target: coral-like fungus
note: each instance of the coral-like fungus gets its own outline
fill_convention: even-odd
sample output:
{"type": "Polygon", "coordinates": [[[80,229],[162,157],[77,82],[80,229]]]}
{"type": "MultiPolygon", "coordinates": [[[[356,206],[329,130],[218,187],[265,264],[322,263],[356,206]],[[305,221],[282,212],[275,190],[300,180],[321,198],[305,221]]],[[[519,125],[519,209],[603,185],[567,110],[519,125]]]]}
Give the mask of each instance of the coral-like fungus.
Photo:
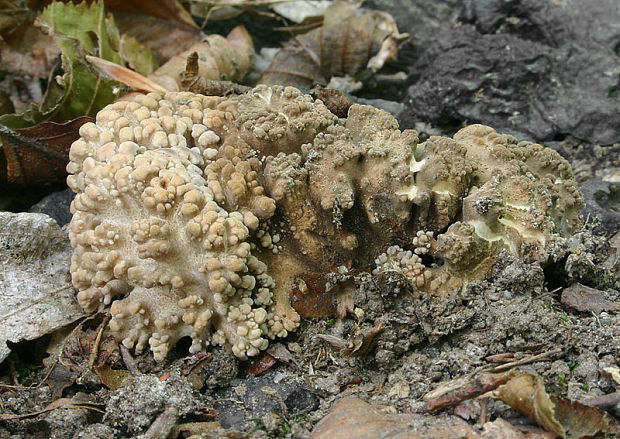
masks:
{"type": "Polygon", "coordinates": [[[451,138],[433,137],[420,145],[415,130],[399,131],[396,120],[386,112],[368,106],[352,105],[346,119],[338,119],[320,102],[292,88],[259,86],[242,96],[208,97],[187,92],[129,96],[101,110],[95,123],[85,124],[71,149],[68,182],[77,195],[72,205],[71,242],[75,249],[70,270],[81,306],[91,312],[111,304],[110,330],[128,347],[140,351],[148,345],[159,361],[181,337],[192,337],[191,353],[202,349],[210,343],[227,344],[239,358],[255,355],[273,338],[285,336],[297,327],[300,317],[289,305],[290,292],[309,273],[323,273],[354,266],[367,269],[376,258],[376,270],[398,269],[408,276],[414,289],[445,294],[459,289],[466,280],[482,276],[502,248],[524,258],[544,262],[549,258],[557,236],[569,234],[579,226],[580,197],[568,163],[552,150],[496,133],[488,127],[473,124],[451,138]]]}

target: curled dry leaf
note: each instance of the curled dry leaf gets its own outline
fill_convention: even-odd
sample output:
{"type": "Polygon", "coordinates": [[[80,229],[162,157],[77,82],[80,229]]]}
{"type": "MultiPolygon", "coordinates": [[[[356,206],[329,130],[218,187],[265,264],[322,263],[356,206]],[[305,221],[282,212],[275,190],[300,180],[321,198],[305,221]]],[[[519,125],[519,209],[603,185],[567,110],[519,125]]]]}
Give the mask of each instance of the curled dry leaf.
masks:
{"type": "Polygon", "coordinates": [[[238,26],[229,33],[227,38],[217,35],[208,35],[204,41],[193,45],[186,51],[173,57],[153,73],[147,77],[120,65],[95,57],[90,56],[86,58],[108,76],[136,90],[148,92],[157,91],[170,91],[189,90],[193,92],[210,95],[242,94],[248,89],[229,81],[219,81],[228,78],[237,81],[241,80],[249,68],[253,51],[253,44],[251,38],[243,26],[238,26]]]}
{"type": "Polygon", "coordinates": [[[149,92],[164,92],[167,90],[157,83],[137,72],[115,63],[93,56],[86,56],[88,61],[99,69],[104,74],[138,91],[149,92]]]}
{"type": "Polygon", "coordinates": [[[197,52],[194,52],[187,57],[186,69],[183,76],[182,85],[182,89],[193,93],[211,96],[224,96],[244,94],[252,88],[229,81],[224,81],[207,79],[199,75],[199,69],[198,56],[197,52]]]}
{"type": "Polygon", "coordinates": [[[259,83],[289,85],[309,88],[315,84],[326,85],[332,76],[353,75],[366,68],[377,71],[388,61],[396,58],[398,42],[407,36],[400,34],[392,16],[384,12],[374,11],[353,13],[349,10],[344,10],[341,17],[328,11],[325,16],[331,18],[321,27],[291,39],[275,56],[271,64],[259,79],[259,83]]]}
{"type": "Polygon", "coordinates": [[[44,182],[49,183],[64,182],[67,174],[65,169],[69,159],[69,150],[72,143],[79,138],[79,128],[84,123],[94,121],[93,118],[84,116],[65,123],[43,122],[32,127],[19,129],[13,131],[0,126],[0,134],[2,138],[2,149],[4,153],[6,162],[6,181],[10,184],[20,184],[27,185],[44,182]]]}
{"type": "Polygon", "coordinates": [[[563,438],[574,439],[597,437],[616,437],[620,432],[617,422],[608,414],[594,407],[590,407],[568,399],[551,395],[546,392],[543,380],[540,377],[526,373],[513,378],[497,390],[499,399],[525,415],[536,421],[539,425],[549,431],[559,435],[563,438]]]}
{"type": "Polygon", "coordinates": [[[244,26],[240,25],[234,28],[225,38],[216,34],[207,36],[203,41],[193,45],[185,51],[173,57],[148,77],[168,90],[173,91],[180,91],[189,55],[195,52],[198,54],[198,76],[210,80],[221,80],[240,81],[246,74],[250,66],[254,48],[251,38],[244,26]]]}

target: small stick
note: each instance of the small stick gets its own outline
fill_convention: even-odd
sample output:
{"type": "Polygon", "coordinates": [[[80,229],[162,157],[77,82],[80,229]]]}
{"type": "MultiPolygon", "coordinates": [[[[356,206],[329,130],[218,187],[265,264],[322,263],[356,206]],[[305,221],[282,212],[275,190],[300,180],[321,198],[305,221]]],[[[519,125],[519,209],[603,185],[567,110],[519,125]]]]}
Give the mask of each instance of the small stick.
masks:
{"type": "Polygon", "coordinates": [[[179,418],[179,413],[177,407],[169,407],[156,418],[144,435],[144,439],[165,439],[169,437],[179,418]]]}
{"type": "Polygon", "coordinates": [[[111,319],[111,314],[107,314],[104,319],[100,325],[100,328],[97,335],[90,355],[88,363],[90,369],[94,368],[93,367],[99,352],[99,348],[103,333],[107,325],[111,319]]]}
{"type": "Polygon", "coordinates": [[[425,413],[435,412],[442,409],[455,406],[462,402],[476,397],[495,389],[509,381],[514,375],[514,370],[499,374],[484,372],[477,376],[473,382],[451,392],[425,402],[422,407],[422,412],[425,413]]]}
{"type": "Polygon", "coordinates": [[[119,346],[122,357],[125,364],[130,373],[134,376],[138,376],[142,374],[137,367],[136,363],[134,359],[131,355],[128,349],[121,343],[119,346]]]}
{"type": "Polygon", "coordinates": [[[554,355],[562,352],[562,348],[556,348],[549,351],[519,360],[503,364],[496,367],[491,370],[494,372],[500,372],[519,366],[532,363],[539,361],[547,361],[554,355]]]}
{"type": "Polygon", "coordinates": [[[499,362],[504,363],[510,360],[507,359],[510,359],[514,357],[515,353],[511,352],[507,352],[505,353],[501,353],[487,356],[485,359],[486,361],[495,363],[499,362]]]}
{"type": "Polygon", "coordinates": [[[596,407],[601,409],[608,410],[612,409],[617,406],[620,402],[620,392],[616,392],[604,395],[590,398],[582,402],[587,406],[596,407]]]}

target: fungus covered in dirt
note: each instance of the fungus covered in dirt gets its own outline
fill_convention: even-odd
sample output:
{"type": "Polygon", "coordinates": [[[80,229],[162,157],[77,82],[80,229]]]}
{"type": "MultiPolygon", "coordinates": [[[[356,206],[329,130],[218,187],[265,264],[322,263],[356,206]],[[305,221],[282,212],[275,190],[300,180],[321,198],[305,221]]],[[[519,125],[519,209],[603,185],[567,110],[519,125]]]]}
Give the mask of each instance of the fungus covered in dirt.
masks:
{"type": "Polygon", "coordinates": [[[385,111],[353,104],[346,119],[338,119],[320,102],[292,88],[260,86],[239,97],[208,97],[185,92],[129,96],[101,110],[95,122],[84,125],[71,149],[68,182],[77,195],[72,205],[71,240],[74,249],[71,272],[81,306],[90,312],[111,305],[110,330],[128,347],[140,351],[148,346],[159,361],[181,337],[192,337],[191,353],[201,350],[211,343],[228,345],[239,358],[255,355],[275,337],[283,337],[299,325],[299,316],[288,299],[293,288],[303,288],[303,278],[310,273],[342,272],[351,267],[403,271],[415,289],[431,293],[457,292],[467,280],[481,277],[502,248],[522,258],[545,262],[551,256],[557,237],[569,234],[581,225],[577,212],[581,201],[568,163],[552,150],[501,135],[479,124],[464,128],[451,139],[436,136],[419,145],[415,130],[399,131],[397,121],[385,111]]]}

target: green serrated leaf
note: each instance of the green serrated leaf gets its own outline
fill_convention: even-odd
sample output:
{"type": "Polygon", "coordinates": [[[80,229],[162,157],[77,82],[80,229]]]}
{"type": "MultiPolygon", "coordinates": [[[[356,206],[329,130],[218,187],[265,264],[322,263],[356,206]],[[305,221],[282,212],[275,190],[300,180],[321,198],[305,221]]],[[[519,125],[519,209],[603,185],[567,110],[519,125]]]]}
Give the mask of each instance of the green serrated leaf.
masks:
{"type": "Polygon", "coordinates": [[[62,49],[66,49],[69,57],[73,47],[64,47],[67,40],[77,40],[79,43],[78,47],[82,48],[92,55],[117,63],[121,63],[120,55],[114,50],[110,36],[110,33],[118,35],[113,19],[106,19],[105,11],[103,2],[96,2],[89,6],[86,2],[75,5],[71,3],[64,3],[56,1],[50,4],[42,13],[40,17],[40,22],[57,40],[62,49]]]}
{"type": "Polygon", "coordinates": [[[54,37],[62,52],[62,62],[64,75],[50,80],[48,89],[41,105],[41,112],[51,113],[49,119],[57,121],[65,121],[84,115],[93,116],[103,107],[117,98],[122,85],[115,81],[101,77],[99,73],[89,65],[85,59],[85,55],[94,55],[116,63],[122,62],[119,54],[114,49],[114,37],[119,34],[112,19],[106,19],[103,2],[93,3],[90,7],[85,3],[74,5],[70,3],[53,2],[43,12],[40,17],[40,22],[54,37]]]}

